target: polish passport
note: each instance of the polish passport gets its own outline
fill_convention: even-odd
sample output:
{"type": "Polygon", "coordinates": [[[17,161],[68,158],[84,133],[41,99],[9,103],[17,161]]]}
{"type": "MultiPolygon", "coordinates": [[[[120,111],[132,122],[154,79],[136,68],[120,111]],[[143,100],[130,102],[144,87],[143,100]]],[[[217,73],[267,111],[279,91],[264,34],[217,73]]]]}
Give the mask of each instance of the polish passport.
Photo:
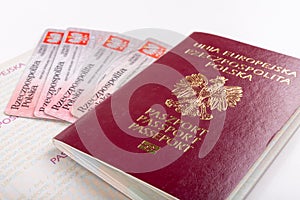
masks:
{"type": "Polygon", "coordinates": [[[195,32],[135,77],[91,111],[86,114],[55,137],[53,141],[56,146],[76,161],[119,190],[132,199],[185,199],[189,200],[208,199],[239,199],[244,198],[299,126],[300,120],[299,108],[300,104],[300,60],[292,57],[222,37],[205,33],[195,32]]]}

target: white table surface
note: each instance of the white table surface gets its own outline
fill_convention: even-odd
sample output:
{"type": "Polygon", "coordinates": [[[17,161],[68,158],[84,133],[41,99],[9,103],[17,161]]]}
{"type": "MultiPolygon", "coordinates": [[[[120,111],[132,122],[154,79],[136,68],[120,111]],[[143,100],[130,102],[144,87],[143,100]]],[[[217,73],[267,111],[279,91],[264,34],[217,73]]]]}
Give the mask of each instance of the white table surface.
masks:
{"type": "MultiPolygon", "coordinates": [[[[287,0],[283,1],[273,0],[262,0],[242,1],[235,0],[219,1],[209,0],[205,1],[197,0],[190,1],[166,0],[158,0],[144,1],[140,0],[126,1],[107,1],[78,0],[68,1],[55,0],[49,1],[36,1],[32,0],[20,1],[9,0],[2,3],[0,7],[0,63],[16,56],[34,47],[45,28],[57,28],[78,27],[119,32],[124,32],[144,28],[158,28],[171,30],[186,35],[195,31],[212,33],[296,57],[300,57],[300,13],[298,4],[296,0],[287,0]]],[[[246,200],[263,200],[300,199],[300,130],[298,130],[249,195],[246,200]]]]}

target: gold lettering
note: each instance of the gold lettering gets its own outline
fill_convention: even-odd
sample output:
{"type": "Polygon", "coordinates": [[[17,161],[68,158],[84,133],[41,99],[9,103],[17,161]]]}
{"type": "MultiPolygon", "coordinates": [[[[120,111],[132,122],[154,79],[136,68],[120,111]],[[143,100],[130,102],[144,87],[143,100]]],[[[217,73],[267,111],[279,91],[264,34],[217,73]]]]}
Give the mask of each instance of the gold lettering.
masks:
{"type": "Polygon", "coordinates": [[[201,136],[205,133],[210,132],[208,130],[201,128],[199,129],[203,130],[199,133],[199,136],[201,136]]]}
{"type": "MultiPolygon", "coordinates": [[[[135,122],[129,125],[127,129],[140,133],[140,134],[157,141],[162,142],[171,147],[180,151],[186,152],[187,151],[194,148],[192,145],[201,140],[201,136],[208,132],[208,130],[197,126],[190,123],[177,118],[175,116],[164,114],[154,109],[150,108],[143,114],[136,118],[135,122]],[[179,125],[179,127],[175,127],[179,125]]],[[[151,153],[155,153],[162,147],[160,147],[145,140],[136,147],[142,150],[151,153]]]]}
{"type": "Polygon", "coordinates": [[[267,69],[274,70],[276,72],[281,72],[282,68],[281,66],[274,65],[271,67],[267,69]]]}
{"type": "Polygon", "coordinates": [[[204,44],[200,44],[196,42],[193,46],[197,48],[198,48],[202,49],[206,47],[206,45],[204,44]]]}
{"type": "Polygon", "coordinates": [[[135,123],[132,124],[127,128],[130,129],[136,130],[137,127],[139,127],[139,125],[135,123]]]}
{"type": "Polygon", "coordinates": [[[160,141],[167,140],[167,141],[171,139],[169,136],[165,135],[164,135],[158,140],[160,141]]]}
{"type": "Polygon", "coordinates": [[[233,57],[231,56],[235,54],[229,51],[226,51],[222,53],[224,54],[222,55],[231,57],[233,57]]]}
{"type": "Polygon", "coordinates": [[[295,77],[297,77],[296,72],[294,71],[292,71],[288,69],[284,68],[281,72],[282,73],[290,76],[291,75],[295,77]]]}
{"type": "Polygon", "coordinates": [[[197,143],[196,142],[201,140],[201,138],[198,137],[194,138],[194,139],[191,144],[197,143]]]}
{"type": "Polygon", "coordinates": [[[169,139],[171,140],[167,140],[167,142],[166,142],[169,146],[173,146],[177,145],[178,141],[174,139],[169,139]],[[173,143],[172,144],[172,142],[173,142],[173,143]]]}
{"type": "Polygon", "coordinates": [[[154,109],[150,108],[145,112],[145,114],[149,114],[150,112],[154,112],[154,109]]]}
{"type": "Polygon", "coordinates": [[[269,67],[272,65],[268,63],[263,63],[262,66],[264,68],[266,68],[271,69],[269,67]]]}
{"type": "Polygon", "coordinates": [[[291,80],[289,79],[285,79],[279,82],[283,83],[287,83],[285,84],[290,85],[291,80]]]}
{"type": "Polygon", "coordinates": [[[158,132],[151,137],[154,139],[159,140],[165,135],[159,132],[158,132]]]}
{"type": "Polygon", "coordinates": [[[182,123],[183,122],[179,119],[178,119],[172,124],[174,125],[182,123]]]}
{"type": "Polygon", "coordinates": [[[261,65],[265,63],[263,62],[258,60],[253,64],[256,65],[261,65]]]}
{"type": "Polygon", "coordinates": [[[187,122],[183,122],[181,125],[181,126],[183,129],[187,129],[188,130],[192,128],[193,126],[191,123],[187,122]]]}
{"type": "Polygon", "coordinates": [[[175,131],[176,130],[175,127],[171,126],[168,127],[168,128],[164,130],[165,133],[175,131]]]}
{"type": "Polygon", "coordinates": [[[153,127],[158,128],[156,127],[161,127],[163,125],[161,123],[163,122],[158,121],[154,121],[154,124],[150,125],[153,127]]]}
{"type": "Polygon", "coordinates": [[[195,134],[197,134],[198,130],[199,131],[203,129],[197,126],[195,126],[189,131],[195,134]]]}
{"type": "Polygon", "coordinates": [[[210,52],[212,52],[219,53],[220,51],[220,49],[209,45],[204,44],[200,44],[196,42],[193,46],[197,48],[204,49],[210,52]]]}
{"type": "Polygon", "coordinates": [[[235,62],[236,61],[232,61],[228,63],[228,65],[235,68],[239,67],[239,63],[235,62]]]}
{"type": "Polygon", "coordinates": [[[188,146],[190,145],[183,143],[181,141],[179,142],[175,145],[175,149],[181,150],[181,151],[187,147],[188,146]]]}
{"type": "Polygon", "coordinates": [[[194,148],[193,146],[189,145],[184,149],[184,152],[187,152],[189,149],[194,148]]]}
{"type": "Polygon", "coordinates": [[[167,123],[173,124],[174,122],[172,121],[177,121],[177,118],[174,116],[169,116],[169,118],[164,121],[167,123]]]}
{"type": "Polygon", "coordinates": [[[149,128],[144,127],[140,127],[142,128],[139,130],[139,134],[140,132],[141,134],[146,136],[149,137],[153,137],[153,135],[157,132],[149,128]]]}
{"type": "Polygon", "coordinates": [[[194,138],[194,135],[187,133],[186,133],[180,138],[183,140],[187,141],[188,143],[189,139],[194,138]]]}
{"type": "Polygon", "coordinates": [[[254,69],[254,68],[249,66],[244,70],[247,71],[253,71],[254,69]]]}
{"type": "Polygon", "coordinates": [[[159,120],[166,120],[167,116],[167,114],[162,114],[162,117],[159,118],[159,120]]]}
{"type": "Polygon", "coordinates": [[[145,120],[147,119],[147,116],[143,115],[142,114],[139,118],[138,117],[136,121],[145,120]]]}
{"type": "Polygon", "coordinates": [[[160,116],[160,112],[158,111],[154,112],[149,113],[149,116],[154,116],[155,118],[159,118],[160,116]]]}
{"type": "Polygon", "coordinates": [[[260,69],[255,69],[253,72],[254,74],[260,76],[264,74],[264,71],[260,69]]]}
{"type": "Polygon", "coordinates": [[[176,137],[180,137],[185,133],[183,131],[179,130],[175,130],[175,132],[174,130],[172,134],[176,137]]]}

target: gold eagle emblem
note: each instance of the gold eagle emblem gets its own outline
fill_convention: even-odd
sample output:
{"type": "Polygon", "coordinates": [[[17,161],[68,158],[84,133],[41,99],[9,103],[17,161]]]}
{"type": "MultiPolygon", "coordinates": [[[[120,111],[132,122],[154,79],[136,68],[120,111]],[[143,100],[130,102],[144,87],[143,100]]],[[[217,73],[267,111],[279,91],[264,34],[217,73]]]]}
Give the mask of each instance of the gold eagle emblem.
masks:
{"type": "Polygon", "coordinates": [[[240,86],[224,86],[227,79],[222,76],[218,76],[214,79],[208,80],[203,74],[197,73],[199,74],[193,74],[182,79],[174,85],[175,89],[172,90],[173,95],[177,96],[178,102],[172,99],[168,99],[165,101],[165,105],[170,108],[174,108],[176,112],[181,113],[182,115],[193,116],[191,117],[199,116],[201,120],[210,120],[214,117],[211,113],[212,110],[216,109],[219,111],[226,111],[228,107],[235,107],[241,99],[243,91],[240,86]]]}

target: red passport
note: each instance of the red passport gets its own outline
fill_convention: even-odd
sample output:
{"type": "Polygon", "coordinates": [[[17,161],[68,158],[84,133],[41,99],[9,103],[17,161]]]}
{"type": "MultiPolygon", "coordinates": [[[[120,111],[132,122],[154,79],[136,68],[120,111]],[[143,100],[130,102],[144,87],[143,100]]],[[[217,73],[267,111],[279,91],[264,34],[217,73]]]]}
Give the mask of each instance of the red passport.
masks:
{"type": "Polygon", "coordinates": [[[238,199],[246,195],[300,124],[299,108],[300,102],[300,60],[292,57],[225,38],[196,31],[100,104],[54,138],[54,144],[72,158],[128,196],[133,199],[185,199],[189,200],[208,199],[238,199]]]}

